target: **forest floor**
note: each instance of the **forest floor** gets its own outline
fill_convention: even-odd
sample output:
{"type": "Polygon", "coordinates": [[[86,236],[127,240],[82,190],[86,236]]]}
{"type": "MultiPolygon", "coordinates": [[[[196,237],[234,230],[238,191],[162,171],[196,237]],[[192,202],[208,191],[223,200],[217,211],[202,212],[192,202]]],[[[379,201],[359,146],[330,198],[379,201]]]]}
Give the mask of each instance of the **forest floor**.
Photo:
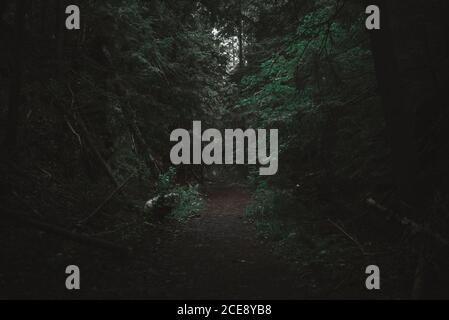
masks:
{"type": "Polygon", "coordinates": [[[269,244],[260,239],[254,224],[245,218],[245,209],[251,199],[249,193],[242,189],[230,188],[215,189],[209,193],[207,205],[202,214],[188,222],[180,233],[161,248],[162,259],[170,282],[164,289],[166,298],[184,298],[213,299],[217,298],[232,299],[291,299],[304,297],[305,293],[299,275],[289,263],[274,255],[269,244]],[[177,276],[172,278],[169,274],[177,276]]]}
{"type": "Polygon", "coordinates": [[[261,299],[265,298],[280,299],[304,298],[308,295],[294,266],[274,254],[270,243],[259,237],[254,223],[245,218],[245,208],[251,200],[250,194],[242,188],[217,188],[207,192],[207,203],[202,213],[183,223],[172,221],[150,224],[139,244],[129,257],[99,249],[81,246],[26,227],[2,226],[3,255],[4,259],[0,275],[0,298],[79,298],[196,299],[261,299]],[[70,292],[65,289],[65,267],[71,264],[79,265],[81,272],[81,291],[70,292]]]}

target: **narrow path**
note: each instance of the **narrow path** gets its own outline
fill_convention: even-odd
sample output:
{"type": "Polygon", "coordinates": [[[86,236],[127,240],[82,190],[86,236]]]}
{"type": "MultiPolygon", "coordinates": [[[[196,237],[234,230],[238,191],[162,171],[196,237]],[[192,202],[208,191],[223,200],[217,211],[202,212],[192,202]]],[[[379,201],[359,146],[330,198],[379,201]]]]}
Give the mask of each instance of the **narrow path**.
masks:
{"type": "Polygon", "coordinates": [[[305,294],[298,279],[298,275],[287,262],[281,260],[271,252],[269,245],[258,239],[255,226],[246,220],[244,214],[245,208],[250,200],[250,195],[242,189],[228,188],[213,190],[208,195],[207,205],[203,213],[190,221],[170,239],[162,243],[159,249],[158,262],[159,268],[163,270],[165,281],[157,287],[153,287],[153,294],[162,298],[189,299],[260,299],[264,298],[279,299],[290,299],[299,298],[305,294]]]}
{"type": "Polygon", "coordinates": [[[131,257],[74,243],[26,227],[20,228],[11,228],[7,225],[0,225],[4,241],[0,251],[0,257],[9,257],[0,263],[0,298],[39,299],[190,299],[290,299],[307,297],[306,289],[301,286],[298,273],[294,271],[291,265],[272,253],[269,243],[264,243],[259,239],[254,225],[245,219],[244,211],[251,198],[249,194],[242,189],[232,188],[221,188],[208,193],[206,207],[200,215],[185,223],[175,223],[168,221],[146,230],[140,244],[131,257]],[[79,265],[81,272],[81,291],[68,291],[65,287],[66,275],[64,271],[71,264],[79,265]]]}

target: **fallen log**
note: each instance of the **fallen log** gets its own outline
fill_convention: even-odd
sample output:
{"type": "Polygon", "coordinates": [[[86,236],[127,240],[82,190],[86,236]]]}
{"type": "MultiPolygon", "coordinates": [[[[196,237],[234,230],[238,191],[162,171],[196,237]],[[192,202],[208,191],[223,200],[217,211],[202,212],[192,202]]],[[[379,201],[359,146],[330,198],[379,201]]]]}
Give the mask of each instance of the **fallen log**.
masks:
{"type": "Polygon", "coordinates": [[[386,214],[391,218],[392,218],[401,224],[408,227],[415,233],[419,233],[424,234],[432,238],[441,244],[445,246],[449,246],[449,240],[445,238],[440,234],[430,229],[430,227],[421,225],[407,217],[403,217],[398,214],[392,210],[383,206],[373,199],[370,198],[366,200],[367,205],[377,210],[386,214]]]}
{"type": "Polygon", "coordinates": [[[76,233],[66,229],[31,218],[25,215],[20,213],[15,212],[13,213],[5,214],[2,216],[6,219],[11,220],[15,222],[24,224],[61,237],[83,244],[88,245],[92,245],[104,249],[115,250],[125,254],[128,254],[132,252],[131,248],[113,243],[108,241],[92,237],[88,235],[76,233]]]}

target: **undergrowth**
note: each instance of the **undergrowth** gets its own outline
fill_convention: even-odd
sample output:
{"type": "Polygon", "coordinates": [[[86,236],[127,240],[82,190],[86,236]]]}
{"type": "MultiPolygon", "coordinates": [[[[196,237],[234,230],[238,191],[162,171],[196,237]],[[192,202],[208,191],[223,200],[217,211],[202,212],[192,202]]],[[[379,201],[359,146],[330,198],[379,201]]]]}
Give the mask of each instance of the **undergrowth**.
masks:
{"type": "Polygon", "coordinates": [[[363,265],[363,258],[358,248],[328,222],[326,218],[304,206],[299,198],[290,191],[280,189],[270,186],[265,181],[259,183],[255,189],[254,200],[247,208],[246,216],[254,221],[260,237],[265,241],[272,241],[275,253],[290,261],[297,267],[299,276],[304,279],[312,296],[328,296],[343,291],[349,295],[358,295],[353,290],[361,289],[352,274],[359,273],[360,266],[363,265]]]}
{"type": "Polygon", "coordinates": [[[203,209],[204,201],[202,196],[199,190],[199,186],[190,184],[182,185],[176,183],[176,169],[172,167],[165,173],[160,175],[157,186],[157,193],[162,196],[167,195],[173,195],[171,203],[167,204],[171,207],[170,217],[180,221],[185,221],[190,217],[199,213],[203,209]]]}

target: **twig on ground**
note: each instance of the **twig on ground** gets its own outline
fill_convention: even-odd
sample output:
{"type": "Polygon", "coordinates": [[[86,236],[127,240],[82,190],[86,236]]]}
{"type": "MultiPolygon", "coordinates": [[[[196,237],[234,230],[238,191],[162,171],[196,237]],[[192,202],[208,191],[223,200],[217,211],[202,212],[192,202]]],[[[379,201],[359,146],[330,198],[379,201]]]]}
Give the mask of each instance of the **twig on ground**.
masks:
{"type": "Polygon", "coordinates": [[[104,206],[110,202],[116,194],[122,190],[130,181],[134,176],[134,174],[132,174],[120,185],[111,193],[109,195],[95,210],[86,217],[80,221],[79,220],[79,225],[83,224],[87,222],[92,218],[100,211],[104,208],[104,206]]]}
{"type": "Polygon", "coordinates": [[[363,247],[359,241],[354,237],[352,236],[338,224],[334,222],[330,219],[328,219],[328,222],[334,226],[341,232],[349,239],[355,243],[360,250],[363,255],[370,255],[366,253],[363,247]]]}

